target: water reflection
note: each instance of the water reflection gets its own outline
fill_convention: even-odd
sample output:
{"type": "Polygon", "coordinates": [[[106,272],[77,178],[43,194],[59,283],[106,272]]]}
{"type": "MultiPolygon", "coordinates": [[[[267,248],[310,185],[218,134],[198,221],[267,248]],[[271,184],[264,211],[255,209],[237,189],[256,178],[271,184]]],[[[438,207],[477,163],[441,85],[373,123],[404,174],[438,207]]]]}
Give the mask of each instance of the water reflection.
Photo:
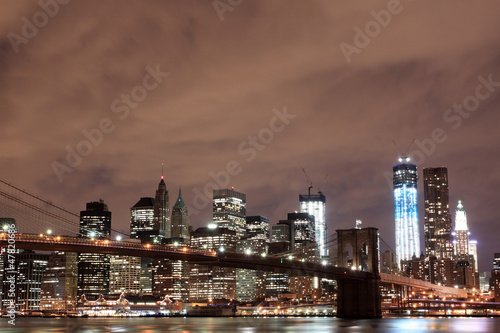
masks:
{"type": "Polygon", "coordinates": [[[5,320],[0,321],[0,332],[7,332],[59,333],[66,332],[102,333],[115,332],[145,333],[174,332],[187,333],[196,332],[209,333],[232,332],[252,333],[263,332],[305,332],[310,333],[319,332],[380,333],[393,332],[402,332],[406,333],[419,332],[500,332],[500,318],[385,318],[378,320],[343,320],[335,318],[245,318],[240,317],[236,318],[78,318],[16,318],[16,326],[9,325],[5,320]]]}

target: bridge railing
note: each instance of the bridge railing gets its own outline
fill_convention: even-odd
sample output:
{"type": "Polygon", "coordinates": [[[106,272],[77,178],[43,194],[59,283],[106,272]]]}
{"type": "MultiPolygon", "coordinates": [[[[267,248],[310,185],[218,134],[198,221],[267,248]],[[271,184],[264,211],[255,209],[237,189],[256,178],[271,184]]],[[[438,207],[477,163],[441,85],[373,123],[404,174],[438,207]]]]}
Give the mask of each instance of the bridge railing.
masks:
{"type": "MultiPolygon", "coordinates": [[[[43,243],[52,242],[67,245],[79,245],[120,248],[122,249],[139,250],[144,250],[162,252],[180,253],[199,254],[216,257],[217,253],[213,250],[209,249],[204,250],[190,248],[186,246],[162,245],[137,243],[124,241],[119,241],[104,239],[89,239],[66,236],[62,236],[39,234],[38,235],[30,234],[17,233],[14,240],[22,242],[23,241],[37,243],[43,243]]],[[[7,240],[9,235],[5,233],[0,233],[0,239],[7,240]]]]}

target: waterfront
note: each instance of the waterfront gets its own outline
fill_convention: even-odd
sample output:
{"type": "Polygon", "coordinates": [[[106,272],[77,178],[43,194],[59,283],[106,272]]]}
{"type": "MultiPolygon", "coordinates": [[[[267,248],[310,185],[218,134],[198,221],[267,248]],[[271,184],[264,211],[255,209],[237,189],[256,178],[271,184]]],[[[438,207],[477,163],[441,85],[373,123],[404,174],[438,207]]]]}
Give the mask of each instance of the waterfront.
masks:
{"type": "Polygon", "coordinates": [[[122,332],[152,333],[163,332],[201,332],[208,333],[231,332],[243,332],[247,333],[260,332],[367,332],[375,333],[380,332],[500,332],[500,318],[392,318],[357,320],[347,320],[328,317],[294,318],[271,317],[261,318],[240,317],[220,318],[207,317],[189,318],[168,318],[151,318],[17,318],[15,326],[9,325],[6,320],[0,321],[0,332],[36,333],[78,332],[87,333],[122,332]]]}

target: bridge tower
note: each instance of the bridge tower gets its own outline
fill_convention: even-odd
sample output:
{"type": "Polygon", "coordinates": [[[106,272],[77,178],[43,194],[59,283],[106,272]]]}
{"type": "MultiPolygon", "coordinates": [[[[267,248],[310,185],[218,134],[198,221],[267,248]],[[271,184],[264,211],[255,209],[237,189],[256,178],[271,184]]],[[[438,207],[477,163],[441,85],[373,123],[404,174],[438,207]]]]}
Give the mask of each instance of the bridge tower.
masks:
{"type": "Polygon", "coordinates": [[[380,289],[378,233],[378,228],[352,228],[354,229],[337,230],[338,251],[337,258],[338,266],[373,273],[370,278],[364,280],[338,279],[337,317],[342,318],[381,318],[381,296],[380,289]]]}

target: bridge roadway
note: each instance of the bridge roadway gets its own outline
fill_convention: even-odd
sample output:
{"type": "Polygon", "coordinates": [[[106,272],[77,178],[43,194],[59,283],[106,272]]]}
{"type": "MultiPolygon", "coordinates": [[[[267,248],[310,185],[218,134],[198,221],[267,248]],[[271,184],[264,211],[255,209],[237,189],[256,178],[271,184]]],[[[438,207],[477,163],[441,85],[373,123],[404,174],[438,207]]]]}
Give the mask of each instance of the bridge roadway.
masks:
{"type": "MultiPolygon", "coordinates": [[[[37,235],[20,233],[15,235],[15,249],[50,251],[57,251],[87,253],[100,253],[105,254],[155,258],[162,258],[176,260],[184,260],[192,263],[225,267],[253,269],[278,272],[287,272],[293,275],[306,275],[339,280],[362,281],[375,278],[373,273],[354,270],[295,259],[279,258],[254,254],[245,254],[226,251],[222,252],[211,250],[200,250],[182,246],[145,244],[121,241],[89,239],[67,236],[37,235]]],[[[9,234],[0,233],[0,247],[8,248],[9,242],[9,234]]]]}

